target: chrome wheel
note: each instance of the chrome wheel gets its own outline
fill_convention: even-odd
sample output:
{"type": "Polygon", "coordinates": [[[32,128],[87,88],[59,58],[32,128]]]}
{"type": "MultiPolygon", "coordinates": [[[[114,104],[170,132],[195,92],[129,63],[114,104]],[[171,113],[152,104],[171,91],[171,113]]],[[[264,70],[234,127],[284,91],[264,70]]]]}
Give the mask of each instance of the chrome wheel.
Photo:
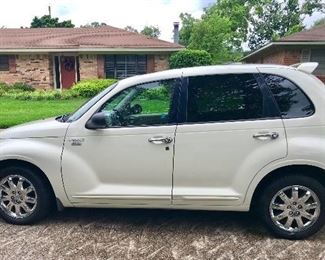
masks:
{"type": "Polygon", "coordinates": [[[298,232],[302,231],[311,226],[316,222],[320,214],[320,202],[318,197],[313,191],[306,187],[298,185],[292,185],[294,186],[289,186],[282,189],[278,192],[275,195],[272,199],[269,208],[271,218],[274,224],[280,228],[286,231],[293,232],[298,232]]]}
{"type": "Polygon", "coordinates": [[[0,206],[1,210],[11,217],[16,218],[24,218],[29,216],[35,211],[37,204],[37,193],[35,188],[32,183],[22,176],[16,175],[10,175],[3,178],[0,182],[0,206]]]}

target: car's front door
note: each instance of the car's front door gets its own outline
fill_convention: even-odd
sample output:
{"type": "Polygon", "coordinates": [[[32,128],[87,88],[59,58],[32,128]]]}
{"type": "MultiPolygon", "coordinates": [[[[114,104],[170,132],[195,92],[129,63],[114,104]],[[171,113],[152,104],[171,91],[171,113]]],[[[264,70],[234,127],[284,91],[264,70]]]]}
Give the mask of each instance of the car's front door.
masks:
{"type": "Polygon", "coordinates": [[[175,96],[179,91],[180,80],[174,79],[137,85],[123,90],[109,99],[98,111],[105,113],[107,129],[89,130],[82,129],[81,134],[76,134],[76,129],[69,129],[67,135],[62,161],[63,178],[66,191],[70,200],[74,203],[84,205],[121,205],[158,207],[171,204],[171,198],[174,144],[174,138],[176,127],[175,121],[177,104],[175,96]]]}
{"type": "Polygon", "coordinates": [[[188,96],[187,108],[185,108],[186,120],[178,126],[176,136],[173,197],[173,203],[178,206],[191,207],[237,206],[242,204],[249,185],[255,175],[268,164],[286,156],[287,150],[285,131],[282,120],[267,89],[257,82],[261,79],[256,74],[240,73],[238,74],[230,74],[189,77],[188,86],[188,96]]]}

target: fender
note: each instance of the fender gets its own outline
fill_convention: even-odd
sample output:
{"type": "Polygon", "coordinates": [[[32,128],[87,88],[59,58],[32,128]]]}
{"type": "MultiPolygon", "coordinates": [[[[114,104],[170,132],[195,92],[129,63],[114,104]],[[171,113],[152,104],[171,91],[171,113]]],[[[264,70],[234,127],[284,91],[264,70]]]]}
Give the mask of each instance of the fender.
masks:
{"type": "Polygon", "coordinates": [[[61,158],[63,146],[64,139],[63,137],[55,138],[50,137],[48,138],[37,138],[15,139],[8,139],[0,140],[0,161],[11,160],[11,159],[23,161],[30,163],[42,170],[42,171],[47,177],[51,184],[55,194],[56,198],[58,198],[65,207],[70,207],[72,206],[67,197],[64,187],[61,170],[61,158]]]}
{"type": "MultiPolygon", "coordinates": [[[[258,172],[250,183],[250,184],[246,193],[243,206],[246,208],[249,208],[252,200],[253,195],[258,185],[262,180],[265,177],[276,170],[288,166],[302,165],[307,166],[311,166],[319,168],[325,170],[325,163],[320,162],[311,160],[296,159],[292,160],[287,160],[283,160],[277,161],[266,166],[258,172]]],[[[281,172],[278,173],[281,174],[281,172]]]]}

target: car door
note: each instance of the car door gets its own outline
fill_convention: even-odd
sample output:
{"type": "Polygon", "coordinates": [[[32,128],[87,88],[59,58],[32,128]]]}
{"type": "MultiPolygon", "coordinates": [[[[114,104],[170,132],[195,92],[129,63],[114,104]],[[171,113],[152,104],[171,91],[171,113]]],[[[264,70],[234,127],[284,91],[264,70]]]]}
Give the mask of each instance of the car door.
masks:
{"type": "Polygon", "coordinates": [[[188,77],[187,98],[187,105],[182,108],[186,119],[178,126],[176,136],[173,196],[173,204],[186,207],[193,207],[237,206],[242,204],[249,185],[255,174],[269,163],[282,158],[286,156],[287,152],[286,135],[282,120],[267,89],[263,84],[257,73],[235,73],[229,74],[193,76],[188,77]]]}
{"type": "Polygon", "coordinates": [[[107,128],[95,130],[87,130],[84,125],[80,130],[72,127],[68,130],[63,154],[62,163],[63,178],[66,191],[71,202],[77,205],[121,205],[158,207],[171,204],[171,198],[174,145],[174,138],[176,127],[177,96],[179,92],[180,80],[176,79],[151,82],[130,87],[123,90],[113,96],[100,108],[99,112],[105,113],[107,128]]]}

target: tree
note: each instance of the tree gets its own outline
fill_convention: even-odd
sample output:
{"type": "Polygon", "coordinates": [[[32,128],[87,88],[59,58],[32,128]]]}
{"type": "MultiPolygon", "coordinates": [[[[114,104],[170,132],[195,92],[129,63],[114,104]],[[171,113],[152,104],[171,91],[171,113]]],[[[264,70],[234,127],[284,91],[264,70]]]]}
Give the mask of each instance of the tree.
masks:
{"type": "Polygon", "coordinates": [[[157,26],[145,26],[141,32],[140,33],[152,38],[157,38],[159,37],[161,33],[159,27],[157,26]]]}
{"type": "Polygon", "coordinates": [[[270,41],[300,31],[304,29],[303,21],[305,17],[310,16],[315,11],[324,11],[325,6],[321,0],[307,0],[303,1],[295,0],[260,0],[253,5],[250,14],[250,32],[248,45],[252,50],[256,49],[270,41]]]}
{"type": "Polygon", "coordinates": [[[190,38],[193,30],[194,24],[198,22],[199,20],[194,18],[191,14],[187,13],[181,13],[180,16],[182,26],[179,32],[179,41],[181,45],[188,46],[190,43],[190,38]]]}
{"type": "Polygon", "coordinates": [[[133,27],[128,25],[129,26],[127,26],[123,29],[130,32],[138,33],[138,30],[133,27]]]}
{"type": "Polygon", "coordinates": [[[315,21],[313,25],[312,24],[312,28],[320,26],[325,25],[325,17],[324,17],[322,18],[321,18],[315,21]]]}
{"type": "Polygon", "coordinates": [[[76,26],[73,24],[72,24],[71,20],[67,20],[65,21],[59,22],[59,18],[53,18],[49,15],[45,15],[41,17],[40,18],[36,16],[33,19],[31,23],[31,28],[72,28],[76,26]]]}
{"type": "Polygon", "coordinates": [[[79,27],[84,28],[95,28],[107,26],[107,24],[103,22],[100,23],[95,21],[96,22],[87,23],[86,25],[82,25],[79,27]]]}
{"type": "Polygon", "coordinates": [[[231,61],[237,60],[240,56],[240,52],[237,48],[233,46],[232,42],[233,38],[233,33],[231,27],[231,21],[227,18],[222,17],[217,14],[214,14],[202,20],[194,25],[190,40],[189,48],[192,49],[204,50],[211,54],[213,63],[218,64],[231,61]]]}

